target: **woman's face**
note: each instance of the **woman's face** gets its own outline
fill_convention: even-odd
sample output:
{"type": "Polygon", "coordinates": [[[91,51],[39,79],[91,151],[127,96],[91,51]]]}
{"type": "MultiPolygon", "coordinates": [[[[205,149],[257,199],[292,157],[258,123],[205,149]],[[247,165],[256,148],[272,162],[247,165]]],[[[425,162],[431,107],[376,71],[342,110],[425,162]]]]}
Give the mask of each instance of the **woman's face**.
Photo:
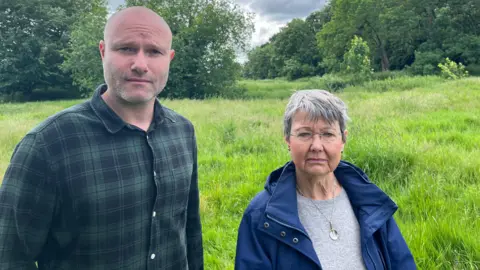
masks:
{"type": "MultiPolygon", "coordinates": [[[[338,121],[336,121],[331,125],[322,119],[315,121],[310,121],[307,113],[300,111],[293,116],[290,136],[285,138],[290,150],[291,157],[296,167],[297,171],[310,177],[323,176],[333,172],[340,162],[341,157],[341,153],[344,147],[344,144],[338,121]]],[[[348,131],[344,131],[345,138],[348,131]]]]}

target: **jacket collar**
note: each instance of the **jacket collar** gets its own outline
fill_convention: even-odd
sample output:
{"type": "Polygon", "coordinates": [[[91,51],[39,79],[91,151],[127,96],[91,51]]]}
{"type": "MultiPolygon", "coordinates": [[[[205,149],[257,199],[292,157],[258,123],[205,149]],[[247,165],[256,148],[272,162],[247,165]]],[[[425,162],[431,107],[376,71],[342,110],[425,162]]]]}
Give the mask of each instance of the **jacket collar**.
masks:
{"type": "MultiPolygon", "coordinates": [[[[107,85],[102,83],[95,91],[90,101],[90,104],[94,112],[97,116],[102,122],[106,129],[112,134],[116,133],[120,130],[127,125],[105,102],[101,96],[107,89],[107,85]]],[[[173,122],[175,122],[172,117],[167,117],[166,113],[164,109],[156,98],[154,105],[154,116],[152,122],[153,126],[152,128],[158,127],[163,121],[166,118],[170,119],[173,122]]]]}
{"type": "MultiPolygon", "coordinates": [[[[360,169],[345,161],[341,161],[334,173],[340,183],[347,193],[360,226],[363,241],[370,236],[384,224],[394,214],[397,209],[396,204],[379,188],[374,184],[370,182],[368,178],[360,169]]],[[[276,170],[270,174],[265,185],[266,190],[272,195],[266,205],[265,214],[275,218],[305,233],[306,231],[300,221],[298,215],[296,188],[295,165],[290,161],[284,166],[276,170]]]]}

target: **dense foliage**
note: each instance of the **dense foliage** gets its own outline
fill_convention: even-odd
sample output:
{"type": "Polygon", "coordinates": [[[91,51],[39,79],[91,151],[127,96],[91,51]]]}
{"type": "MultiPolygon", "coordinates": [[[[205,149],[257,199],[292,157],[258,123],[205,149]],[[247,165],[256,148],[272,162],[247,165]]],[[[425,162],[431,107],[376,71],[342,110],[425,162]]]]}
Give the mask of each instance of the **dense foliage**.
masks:
{"type": "MultiPolygon", "coordinates": [[[[342,89],[352,83],[338,83],[338,75],[350,77],[355,81],[375,79],[373,72],[403,71],[415,75],[442,75],[456,78],[445,69],[446,65],[462,67],[461,75],[480,75],[480,0],[330,0],[322,9],[314,11],[306,19],[297,18],[292,20],[266,43],[249,51],[247,55],[248,61],[242,65],[235,60],[239,52],[245,51],[253,31],[253,17],[235,4],[236,0],[125,0],[125,6],[144,5],[156,11],[168,21],[174,34],[173,47],[177,53],[171,65],[170,80],[161,96],[172,98],[244,97],[246,89],[236,83],[240,76],[250,79],[270,79],[282,77],[292,81],[303,77],[326,76],[325,81],[331,81],[332,89],[342,89]]],[[[87,97],[97,85],[103,82],[103,72],[98,47],[109,12],[106,0],[2,0],[0,6],[0,101],[17,101],[87,97]]]]}
{"type": "Polygon", "coordinates": [[[457,63],[461,63],[474,75],[478,75],[480,60],[480,0],[424,0],[420,1],[400,0],[331,0],[322,10],[314,12],[304,20],[294,20],[289,23],[267,43],[253,50],[248,55],[250,60],[245,64],[244,77],[255,79],[273,78],[285,76],[289,79],[342,71],[342,64],[352,39],[357,36],[365,40],[371,53],[370,60],[375,71],[401,70],[405,69],[416,75],[440,74],[439,64],[448,58],[457,63]],[[315,34],[316,42],[312,44],[312,38],[315,34]],[[291,50],[284,50],[286,43],[291,50]],[[311,61],[304,61],[306,56],[311,61]]]}
{"type": "MultiPolygon", "coordinates": [[[[103,82],[102,66],[97,43],[103,38],[103,28],[108,16],[107,0],[17,0],[0,1],[0,100],[17,101],[44,99],[88,97],[97,85],[103,82]]],[[[214,96],[236,97],[243,93],[236,83],[241,74],[241,65],[235,61],[237,51],[243,51],[253,28],[251,15],[243,11],[231,0],[147,0],[126,0],[125,6],[144,5],[158,12],[170,25],[174,34],[173,47],[177,54],[172,64],[170,80],[162,95],[171,98],[204,98],[214,96]]]]}

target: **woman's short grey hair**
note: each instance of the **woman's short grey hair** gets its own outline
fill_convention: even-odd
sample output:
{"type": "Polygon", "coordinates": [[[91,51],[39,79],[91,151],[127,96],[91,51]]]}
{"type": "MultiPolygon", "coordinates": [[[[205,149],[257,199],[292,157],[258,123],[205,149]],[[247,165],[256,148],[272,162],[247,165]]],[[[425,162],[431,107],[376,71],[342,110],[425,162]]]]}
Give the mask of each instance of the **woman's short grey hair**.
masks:
{"type": "Polygon", "coordinates": [[[292,120],[297,112],[302,111],[308,115],[308,120],[313,121],[317,121],[321,119],[333,125],[337,120],[338,121],[342,135],[342,139],[345,143],[346,139],[343,132],[346,130],[346,123],[349,119],[347,112],[347,106],[341,99],[327,91],[323,90],[298,90],[290,98],[285,110],[284,119],[284,137],[289,138],[292,126],[292,120]]]}

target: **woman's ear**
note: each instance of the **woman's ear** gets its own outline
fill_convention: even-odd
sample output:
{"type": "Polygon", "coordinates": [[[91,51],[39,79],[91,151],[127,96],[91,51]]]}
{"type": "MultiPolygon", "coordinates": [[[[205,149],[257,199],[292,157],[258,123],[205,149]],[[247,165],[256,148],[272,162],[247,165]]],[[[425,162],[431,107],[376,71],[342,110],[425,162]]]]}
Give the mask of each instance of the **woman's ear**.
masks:
{"type": "Polygon", "coordinates": [[[290,151],[290,147],[289,136],[285,136],[284,138],[285,142],[287,145],[288,151],[290,151]]]}

